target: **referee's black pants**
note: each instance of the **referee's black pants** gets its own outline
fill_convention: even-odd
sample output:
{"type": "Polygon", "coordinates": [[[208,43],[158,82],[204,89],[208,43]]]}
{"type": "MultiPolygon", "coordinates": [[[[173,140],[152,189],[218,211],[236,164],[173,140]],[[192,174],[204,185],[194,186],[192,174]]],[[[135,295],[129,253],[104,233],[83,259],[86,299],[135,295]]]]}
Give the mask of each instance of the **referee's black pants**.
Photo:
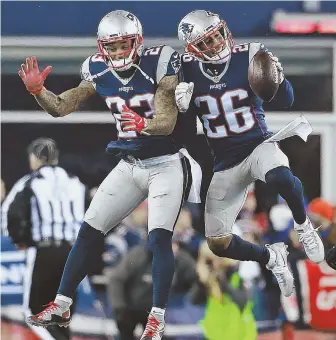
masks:
{"type": "MultiPolygon", "coordinates": [[[[66,261],[72,246],[66,242],[61,243],[63,244],[38,247],[31,247],[27,249],[26,264],[26,268],[24,280],[24,285],[23,304],[26,315],[36,314],[42,311],[44,306],[55,299],[66,261]]],[[[33,327],[33,331],[43,340],[66,340],[70,339],[70,332],[69,328],[64,328],[57,326],[50,326],[45,329],[40,327],[33,327]]],[[[71,315],[76,305],[74,302],[71,307],[71,315]]]]}

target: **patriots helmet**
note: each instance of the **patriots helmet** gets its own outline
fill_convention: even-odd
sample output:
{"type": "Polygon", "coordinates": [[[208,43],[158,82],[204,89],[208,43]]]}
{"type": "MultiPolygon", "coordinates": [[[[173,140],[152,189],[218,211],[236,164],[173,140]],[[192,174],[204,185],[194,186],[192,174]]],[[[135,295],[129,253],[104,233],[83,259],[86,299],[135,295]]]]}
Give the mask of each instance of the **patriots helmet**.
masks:
{"type": "Polygon", "coordinates": [[[185,51],[193,55],[197,60],[208,63],[226,63],[230,58],[234,43],[231,33],[227,26],[226,22],[219,17],[219,15],[205,10],[196,10],[187,14],[180,22],[178,28],[178,38],[185,42],[185,51]]]}
{"type": "Polygon", "coordinates": [[[144,48],[143,41],[143,33],[142,26],[138,18],[133,14],[127,11],[121,10],[115,10],[105,15],[101,20],[98,26],[97,39],[99,52],[102,56],[109,67],[119,71],[124,71],[130,68],[137,58],[141,56],[144,48]],[[121,52],[112,46],[117,42],[122,42],[122,47],[121,52]]]}

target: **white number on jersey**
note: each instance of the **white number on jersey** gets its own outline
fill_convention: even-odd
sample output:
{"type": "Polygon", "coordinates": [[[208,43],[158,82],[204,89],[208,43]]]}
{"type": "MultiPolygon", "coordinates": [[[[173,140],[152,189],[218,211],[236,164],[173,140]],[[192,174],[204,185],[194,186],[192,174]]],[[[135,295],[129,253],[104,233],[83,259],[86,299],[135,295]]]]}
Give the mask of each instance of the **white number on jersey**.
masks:
{"type": "Polygon", "coordinates": [[[112,105],[115,104],[118,112],[111,112],[116,120],[116,125],[118,132],[118,138],[137,138],[137,133],[133,131],[127,132],[123,132],[121,128],[120,120],[120,114],[122,110],[122,106],[125,105],[129,108],[132,109],[143,106],[146,106],[150,109],[144,113],[146,118],[150,118],[155,115],[154,102],[154,94],[148,93],[143,94],[134,96],[128,100],[128,103],[122,98],[118,96],[108,97],[105,99],[106,103],[110,110],[113,110],[112,105]]]}
{"type": "Polygon", "coordinates": [[[244,44],[236,45],[233,47],[232,52],[232,53],[243,52],[248,51],[249,49],[249,44],[245,43],[244,44]]]}
{"type": "Polygon", "coordinates": [[[164,46],[165,45],[157,45],[159,46],[154,46],[149,48],[145,50],[143,54],[144,56],[149,55],[159,55],[161,51],[164,46]]]}
{"type": "Polygon", "coordinates": [[[213,138],[223,138],[228,136],[230,132],[236,134],[240,134],[249,130],[254,126],[255,120],[251,110],[250,106],[244,106],[234,109],[232,100],[235,96],[240,102],[248,97],[248,92],[243,89],[234,89],[236,90],[227,91],[219,98],[212,97],[211,95],[201,96],[196,98],[195,101],[196,106],[200,107],[201,102],[206,102],[209,114],[202,114],[201,117],[208,137],[213,138]],[[216,119],[220,114],[224,114],[227,124],[227,128],[224,124],[210,127],[210,121],[216,119]],[[242,116],[243,124],[239,124],[238,115],[242,116]]]}

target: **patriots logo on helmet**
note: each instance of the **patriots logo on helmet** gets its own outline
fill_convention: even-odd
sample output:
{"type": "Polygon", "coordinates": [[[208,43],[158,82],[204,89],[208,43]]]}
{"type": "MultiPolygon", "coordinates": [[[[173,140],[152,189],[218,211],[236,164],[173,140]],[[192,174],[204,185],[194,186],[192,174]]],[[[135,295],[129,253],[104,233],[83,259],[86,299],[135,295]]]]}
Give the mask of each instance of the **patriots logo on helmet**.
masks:
{"type": "Polygon", "coordinates": [[[187,39],[189,38],[194,27],[194,25],[184,22],[183,24],[182,22],[180,29],[186,40],[187,39]]]}
{"type": "Polygon", "coordinates": [[[218,15],[210,11],[205,11],[208,17],[209,16],[218,16],[218,15]]]}
{"type": "Polygon", "coordinates": [[[129,12],[126,16],[127,18],[133,21],[135,20],[135,19],[133,14],[129,12]]]}

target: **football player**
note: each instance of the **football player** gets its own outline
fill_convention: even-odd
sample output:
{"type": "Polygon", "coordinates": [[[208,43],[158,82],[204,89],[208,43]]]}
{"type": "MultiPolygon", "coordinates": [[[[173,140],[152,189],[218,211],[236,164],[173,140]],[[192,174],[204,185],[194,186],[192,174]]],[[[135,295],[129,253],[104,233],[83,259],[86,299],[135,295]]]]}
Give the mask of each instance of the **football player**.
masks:
{"type": "Polygon", "coordinates": [[[106,233],[117,225],[144,200],[148,197],[149,218],[148,216],[149,247],[153,254],[153,305],[142,339],[161,339],[164,328],[164,315],[174,271],[174,256],[172,250],[172,233],[183,201],[187,178],[185,159],[179,152],[179,148],[171,134],[175,126],[178,112],[174,96],[174,91],[177,84],[180,65],[180,55],[170,47],[165,45],[144,48],[142,25],[136,16],[129,12],[116,9],[103,17],[98,26],[98,52],[85,60],[81,68],[82,81],[79,86],[57,95],[44,88],[44,82],[51,70],[50,65],[40,73],[36,57],[28,58],[19,73],[27,89],[35,98],[42,108],[54,117],[63,117],[77,110],[83,101],[97,93],[103,98],[114,116],[119,140],[110,142],[106,150],[122,159],[99,186],[87,211],[77,239],[67,260],[57,297],[41,313],[29,317],[27,322],[32,325],[45,327],[51,325],[69,326],[70,314],[69,308],[78,285],[94,266],[102,242],[106,233]]]}
{"type": "MultiPolygon", "coordinates": [[[[200,116],[208,143],[214,155],[214,174],[207,194],[205,218],[207,240],[210,248],[216,255],[244,261],[256,261],[267,266],[275,275],[284,296],[291,295],[293,288],[293,277],[287,266],[287,251],[284,243],[278,243],[261,247],[242,240],[239,236],[232,234],[232,227],[246,197],[249,184],[258,179],[265,182],[285,199],[293,214],[296,229],[308,257],[317,264],[324,260],[324,248],[321,240],[305,213],[302,185],[299,179],[295,177],[289,168],[288,160],[275,141],[287,137],[288,133],[280,133],[277,139],[269,132],[264,117],[263,100],[254,94],[248,83],[248,66],[255,54],[261,49],[267,51],[261,43],[250,43],[235,45],[231,33],[226,24],[218,15],[204,10],[196,10],[186,15],[181,21],[178,27],[178,35],[180,40],[184,41],[187,53],[182,56],[182,66],[184,81],[177,86],[175,94],[179,111],[200,116]]],[[[284,76],[282,67],[277,57],[268,52],[276,72],[279,88],[273,100],[285,107],[290,107],[293,102],[293,92],[291,84],[284,76]]]]}

